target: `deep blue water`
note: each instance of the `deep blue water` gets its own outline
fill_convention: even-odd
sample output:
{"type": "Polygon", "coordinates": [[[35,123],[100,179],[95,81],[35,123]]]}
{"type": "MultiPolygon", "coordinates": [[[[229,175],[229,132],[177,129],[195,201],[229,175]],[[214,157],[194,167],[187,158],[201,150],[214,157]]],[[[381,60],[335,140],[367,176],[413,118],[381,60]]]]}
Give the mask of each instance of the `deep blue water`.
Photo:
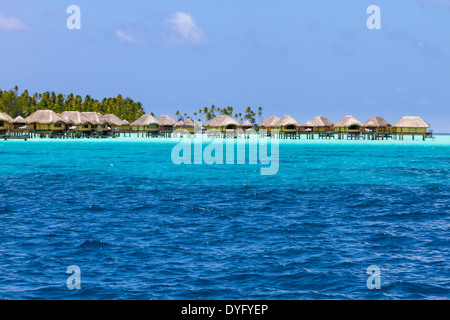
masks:
{"type": "Polygon", "coordinates": [[[278,174],[271,176],[260,176],[261,165],[174,165],[170,157],[174,143],[159,140],[135,139],[120,141],[0,141],[0,299],[448,299],[450,295],[449,233],[450,219],[450,143],[446,136],[434,141],[406,142],[360,142],[296,141],[281,143],[279,152],[280,162],[278,174]],[[81,274],[81,289],[68,290],[66,269],[72,265],[80,266],[81,274]],[[369,265],[377,265],[381,271],[381,289],[369,290],[366,284],[369,265]]]}

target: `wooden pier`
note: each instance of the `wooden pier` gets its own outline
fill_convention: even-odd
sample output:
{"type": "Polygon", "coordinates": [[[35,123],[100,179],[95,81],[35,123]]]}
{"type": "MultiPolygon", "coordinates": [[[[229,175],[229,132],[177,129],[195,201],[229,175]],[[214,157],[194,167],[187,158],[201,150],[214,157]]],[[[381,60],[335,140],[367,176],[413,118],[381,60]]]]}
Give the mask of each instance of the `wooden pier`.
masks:
{"type": "MultiPolygon", "coordinates": [[[[29,130],[18,132],[8,132],[0,134],[0,139],[7,140],[27,140],[33,138],[70,139],[77,139],[81,138],[94,139],[115,138],[122,137],[129,137],[133,136],[147,138],[159,138],[161,137],[170,138],[173,132],[143,131],[123,130],[98,132],[94,131],[43,131],[29,130]]],[[[318,139],[357,140],[404,140],[405,136],[409,136],[411,140],[416,140],[421,139],[424,141],[427,139],[434,139],[433,132],[431,131],[424,133],[404,133],[382,132],[335,132],[331,131],[321,132],[308,132],[301,131],[292,133],[280,133],[276,134],[272,132],[267,132],[264,136],[281,139],[310,140],[318,139]]],[[[238,133],[233,132],[221,133],[210,131],[202,131],[207,136],[213,136],[225,138],[237,137],[238,133]]],[[[249,134],[243,134],[244,138],[249,138],[249,134]]]]}
{"type": "Polygon", "coordinates": [[[13,133],[6,133],[0,135],[0,139],[7,140],[21,140],[28,141],[26,140],[30,138],[30,135],[25,133],[19,133],[21,134],[13,133]]]}

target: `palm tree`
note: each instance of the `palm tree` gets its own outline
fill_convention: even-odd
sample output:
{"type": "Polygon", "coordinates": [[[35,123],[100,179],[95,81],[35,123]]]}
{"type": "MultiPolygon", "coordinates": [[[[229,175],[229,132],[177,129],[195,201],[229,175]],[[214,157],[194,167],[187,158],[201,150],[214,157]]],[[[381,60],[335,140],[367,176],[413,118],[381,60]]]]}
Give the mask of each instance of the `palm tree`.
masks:
{"type": "Polygon", "coordinates": [[[258,108],[258,113],[257,113],[259,121],[260,124],[261,122],[263,113],[262,108],[260,105],[258,108]]]}
{"type": "Polygon", "coordinates": [[[214,111],[215,113],[216,107],[213,105],[212,105],[209,110],[207,115],[207,120],[208,120],[213,119],[211,118],[215,117],[214,111]],[[208,115],[209,113],[209,119],[208,119],[208,115]]]}
{"type": "MultiPolygon", "coordinates": [[[[210,120],[215,117],[215,113],[214,113],[216,109],[216,108],[213,104],[208,111],[207,109],[206,118],[206,120],[210,120]]],[[[218,108],[217,108],[217,109],[221,110],[218,108]]]]}
{"type": "Polygon", "coordinates": [[[247,113],[244,116],[244,118],[248,120],[253,124],[256,122],[255,117],[254,119],[255,115],[254,111],[252,111],[250,107],[247,107],[245,112],[247,113]]]}

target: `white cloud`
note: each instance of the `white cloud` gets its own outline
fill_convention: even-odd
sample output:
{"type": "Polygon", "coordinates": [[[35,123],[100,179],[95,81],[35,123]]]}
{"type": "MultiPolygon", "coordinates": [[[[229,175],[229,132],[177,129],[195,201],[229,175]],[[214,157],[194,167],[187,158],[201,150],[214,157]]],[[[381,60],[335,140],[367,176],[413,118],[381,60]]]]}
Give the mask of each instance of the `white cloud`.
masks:
{"type": "Polygon", "coordinates": [[[397,92],[406,93],[408,90],[406,88],[402,87],[398,87],[396,90],[397,92]]]}
{"type": "Polygon", "coordinates": [[[131,34],[119,29],[120,30],[116,30],[115,34],[119,41],[122,42],[127,42],[135,44],[137,44],[136,38],[131,34]]]}
{"type": "Polygon", "coordinates": [[[199,45],[207,43],[207,38],[204,32],[196,23],[192,16],[184,12],[177,12],[171,15],[170,15],[166,22],[171,28],[175,32],[170,37],[169,41],[173,44],[180,45],[199,45]]]}
{"type": "Polygon", "coordinates": [[[15,30],[24,30],[28,28],[28,27],[17,18],[12,16],[11,17],[7,17],[3,15],[0,12],[0,29],[15,30]]]}

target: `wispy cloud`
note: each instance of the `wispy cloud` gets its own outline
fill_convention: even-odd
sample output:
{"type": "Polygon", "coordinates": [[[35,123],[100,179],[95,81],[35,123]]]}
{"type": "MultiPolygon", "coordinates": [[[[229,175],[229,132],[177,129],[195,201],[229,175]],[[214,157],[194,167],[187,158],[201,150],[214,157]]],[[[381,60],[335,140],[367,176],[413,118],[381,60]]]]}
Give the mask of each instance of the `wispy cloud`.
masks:
{"type": "Polygon", "coordinates": [[[270,44],[260,40],[256,31],[253,30],[249,30],[244,33],[244,42],[246,46],[256,51],[256,52],[264,54],[267,58],[279,58],[288,54],[288,50],[286,45],[276,45],[272,43],[270,44]]]}
{"type": "Polygon", "coordinates": [[[386,35],[389,39],[403,41],[409,44],[413,47],[420,51],[423,55],[433,57],[441,57],[441,51],[437,45],[431,45],[416,37],[405,30],[401,29],[392,30],[388,28],[384,28],[386,35]]]}
{"type": "Polygon", "coordinates": [[[124,30],[118,29],[115,33],[116,36],[120,43],[121,42],[129,42],[127,43],[137,44],[137,41],[135,37],[131,33],[123,31],[124,30]]]}
{"type": "Polygon", "coordinates": [[[354,51],[350,49],[347,47],[336,44],[332,45],[334,52],[337,57],[350,57],[354,56],[354,51]]]}
{"type": "Polygon", "coordinates": [[[5,16],[0,13],[0,29],[13,30],[24,30],[29,28],[22,22],[17,18],[12,16],[8,17],[5,16]]]}
{"type": "Polygon", "coordinates": [[[423,108],[427,108],[432,107],[432,103],[428,100],[423,98],[418,100],[418,105],[423,108]]]}
{"type": "Polygon", "coordinates": [[[408,90],[406,88],[402,87],[398,87],[396,90],[397,92],[404,93],[408,92],[408,90]]]}
{"type": "Polygon", "coordinates": [[[207,43],[207,38],[202,28],[199,27],[192,16],[184,12],[177,12],[167,17],[166,22],[170,27],[173,32],[169,37],[169,43],[177,45],[201,45],[207,43]]]}
{"type": "Polygon", "coordinates": [[[337,36],[342,39],[347,40],[357,40],[357,34],[356,30],[348,28],[346,29],[339,29],[336,33],[337,36]]]}

